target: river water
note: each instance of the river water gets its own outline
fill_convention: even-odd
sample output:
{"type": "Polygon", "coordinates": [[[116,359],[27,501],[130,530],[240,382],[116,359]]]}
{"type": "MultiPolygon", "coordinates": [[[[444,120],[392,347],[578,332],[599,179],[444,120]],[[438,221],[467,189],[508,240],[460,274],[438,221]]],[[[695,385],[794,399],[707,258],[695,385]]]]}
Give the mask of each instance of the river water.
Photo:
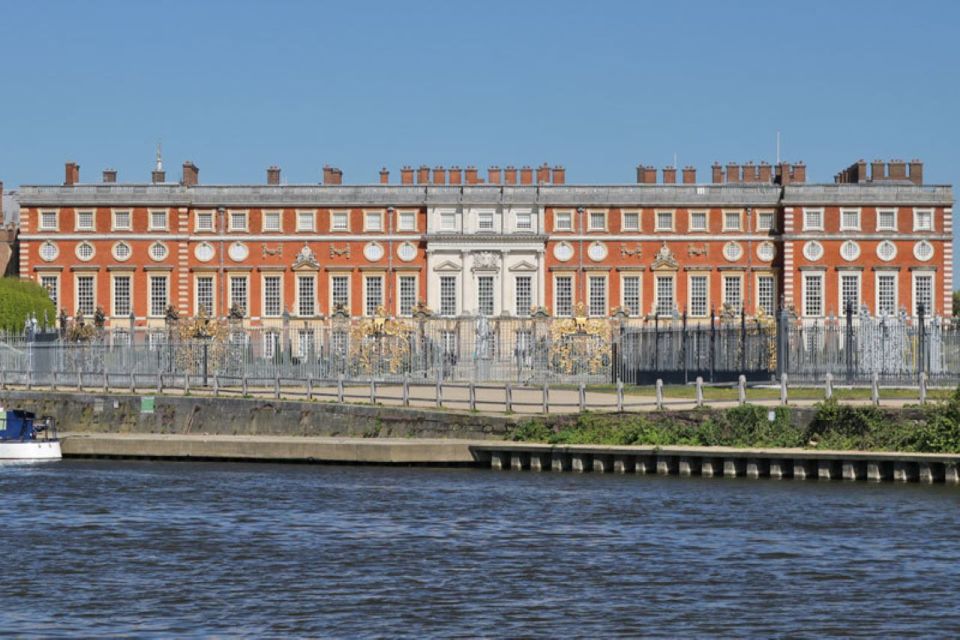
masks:
{"type": "Polygon", "coordinates": [[[128,635],[132,636],[495,637],[740,635],[744,636],[958,636],[960,627],[960,489],[940,486],[494,472],[488,470],[96,461],[0,466],[0,521],[4,538],[0,632],[44,636],[128,635]]]}

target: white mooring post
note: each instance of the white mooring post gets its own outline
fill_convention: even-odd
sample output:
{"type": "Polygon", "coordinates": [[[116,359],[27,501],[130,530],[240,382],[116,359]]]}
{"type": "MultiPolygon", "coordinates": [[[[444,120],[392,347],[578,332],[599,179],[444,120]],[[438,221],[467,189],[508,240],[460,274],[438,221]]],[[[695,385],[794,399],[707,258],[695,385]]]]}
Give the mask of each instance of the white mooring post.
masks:
{"type": "Polygon", "coordinates": [[[657,410],[663,410],[664,406],[663,397],[663,380],[658,378],[655,383],[656,405],[657,410]]]}
{"type": "Polygon", "coordinates": [[[403,381],[402,386],[402,405],[405,407],[409,407],[410,402],[409,393],[409,378],[407,373],[404,373],[403,381]]]}
{"type": "Polygon", "coordinates": [[[344,401],[344,394],[343,373],[338,374],[337,383],[337,402],[342,404],[344,401]]]}
{"type": "Polygon", "coordinates": [[[586,396],[585,383],[580,382],[578,388],[579,401],[578,402],[579,407],[579,411],[582,412],[586,410],[586,396]]]}
{"type": "Polygon", "coordinates": [[[157,375],[156,391],[158,395],[163,393],[163,376],[162,372],[158,372],[157,375]]]}
{"type": "Polygon", "coordinates": [[[308,372],[306,384],[307,384],[306,395],[308,401],[313,401],[313,379],[312,372],[308,372]]]}
{"type": "Polygon", "coordinates": [[[617,412],[623,412],[624,406],[624,386],[622,381],[618,377],[617,382],[617,412]]]}
{"type": "Polygon", "coordinates": [[[136,391],[136,384],[135,380],[136,372],[132,370],[129,375],[129,392],[133,395],[136,391]]]}
{"type": "Polygon", "coordinates": [[[825,377],[825,385],[824,387],[825,399],[830,400],[833,396],[833,377],[832,373],[828,372],[825,377]]]}
{"type": "Polygon", "coordinates": [[[369,380],[370,397],[369,398],[370,404],[376,404],[376,381],[372,376],[369,380]]]}
{"type": "Polygon", "coordinates": [[[874,372],[872,378],[872,401],[875,406],[879,406],[880,402],[879,391],[879,376],[877,372],[874,372]]]}
{"type": "Polygon", "coordinates": [[[741,374],[738,379],[738,400],[740,405],[746,405],[746,380],[745,375],[741,374]]]}
{"type": "Polygon", "coordinates": [[[242,392],[242,396],[246,397],[248,394],[248,380],[245,371],[242,375],[241,380],[242,392]]]}
{"type": "Polygon", "coordinates": [[[925,372],[921,372],[919,376],[919,387],[918,391],[919,395],[919,402],[922,406],[926,401],[927,391],[927,376],[925,372]]]}
{"type": "Polygon", "coordinates": [[[703,378],[699,376],[696,379],[696,407],[702,407],[704,403],[703,394],[703,378]]]}
{"type": "Polygon", "coordinates": [[[109,389],[109,373],[105,370],[102,375],[102,389],[104,393],[107,393],[109,389]]]}
{"type": "Polygon", "coordinates": [[[781,374],[780,397],[780,404],[784,406],[788,405],[788,376],[786,372],[781,374]]]}
{"type": "Polygon", "coordinates": [[[435,397],[435,403],[437,408],[442,408],[443,402],[442,374],[438,368],[438,370],[436,382],[435,397]]]}
{"type": "Polygon", "coordinates": [[[545,380],[543,385],[542,396],[542,412],[545,414],[549,413],[549,383],[545,380]]]}
{"type": "Polygon", "coordinates": [[[213,379],[213,393],[214,397],[219,397],[219,377],[218,373],[215,373],[213,379]]]}
{"type": "Polygon", "coordinates": [[[476,411],[476,392],[475,383],[471,380],[468,387],[468,395],[469,407],[470,411],[476,411]]]}
{"type": "Polygon", "coordinates": [[[505,386],[505,409],[506,413],[512,413],[512,385],[508,382],[505,386]]]}

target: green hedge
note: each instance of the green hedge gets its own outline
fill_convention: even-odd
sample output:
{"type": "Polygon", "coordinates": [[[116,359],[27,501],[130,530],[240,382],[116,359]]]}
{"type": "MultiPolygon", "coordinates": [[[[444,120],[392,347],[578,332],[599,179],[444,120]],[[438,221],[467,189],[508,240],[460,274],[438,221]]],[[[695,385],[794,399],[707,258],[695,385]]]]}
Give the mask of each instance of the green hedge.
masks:
{"type": "Polygon", "coordinates": [[[754,405],[745,405],[717,412],[695,412],[692,420],[682,421],[657,413],[624,416],[586,413],[578,416],[572,422],[549,425],[540,418],[521,423],[513,433],[513,440],[562,444],[583,444],[679,446],[782,447],[804,447],[825,449],[960,453],[960,387],[947,400],[927,405],[923,410],[922,419],[894,419],[894,415],[872,406],[853,406],[840,404],[833,400],[818,404],[815,418],[805,429],[791,423],[789,408],[782,407],[775,409],[775,420],[769,421],[767,408],[754,405]]]}
{"type": "Polygon", "coordinates": [[[51,326],[55,324],[57,311],[44,288],[32,281],[10,277],[0,279],[0,329],[21,331],[27,318],[31,313],[36,314],[38,321],[42,323],[46,312],[47,323],[51,326]]]}

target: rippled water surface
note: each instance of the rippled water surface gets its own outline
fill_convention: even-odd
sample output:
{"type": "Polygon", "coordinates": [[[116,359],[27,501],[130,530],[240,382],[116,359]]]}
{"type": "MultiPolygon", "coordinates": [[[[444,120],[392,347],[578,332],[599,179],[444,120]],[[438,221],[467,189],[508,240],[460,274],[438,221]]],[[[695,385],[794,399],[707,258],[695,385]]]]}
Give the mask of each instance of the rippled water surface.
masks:
{"type": "Polygon", "coordinates": [[[651,477],[388,468],[134,462],[68,461],[0,467],[0,518],[4,539],[0,628],[5,633],[48,635],[397,637],[402,636],[673,636],[695,634],[754,636],[893,635],[958,636],[960,624],[960,490],[949,487],[651,477]]]}

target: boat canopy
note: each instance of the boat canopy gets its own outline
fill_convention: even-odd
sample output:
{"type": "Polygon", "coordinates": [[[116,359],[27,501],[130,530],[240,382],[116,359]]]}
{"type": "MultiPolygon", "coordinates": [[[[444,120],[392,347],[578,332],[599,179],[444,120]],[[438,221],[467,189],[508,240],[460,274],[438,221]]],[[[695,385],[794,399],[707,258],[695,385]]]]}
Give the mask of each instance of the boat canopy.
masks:
{"type": "Polygon", "coordinates": [[[0,440],[29,440],[33,438],[35,434],[34,429],[35,414],[31,412],[22,410],[9,410],[5,411],[0,411],[0,440]]]}

